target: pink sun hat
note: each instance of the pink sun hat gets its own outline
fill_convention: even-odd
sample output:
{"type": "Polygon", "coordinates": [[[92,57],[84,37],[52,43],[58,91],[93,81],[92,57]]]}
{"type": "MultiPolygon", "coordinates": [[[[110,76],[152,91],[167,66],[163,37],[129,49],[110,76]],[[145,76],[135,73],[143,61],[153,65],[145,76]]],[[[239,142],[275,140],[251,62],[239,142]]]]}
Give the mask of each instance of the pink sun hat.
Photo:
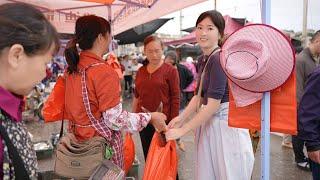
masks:
{"type": "Polygon", "coordinates": [[[262,99],[262,93],[273,90],[284,84],[294,70],[295,60],[294,51],[289,40],[283,33],[271,26],[263,24],[250,24],[236,31],[226,40],[221,49],[222,49],[220,56],[220,63],[229,80],[231,81],[230,85],[230,89],[235,100],[235,104],[239,107],[250,105],[262,99]]]}

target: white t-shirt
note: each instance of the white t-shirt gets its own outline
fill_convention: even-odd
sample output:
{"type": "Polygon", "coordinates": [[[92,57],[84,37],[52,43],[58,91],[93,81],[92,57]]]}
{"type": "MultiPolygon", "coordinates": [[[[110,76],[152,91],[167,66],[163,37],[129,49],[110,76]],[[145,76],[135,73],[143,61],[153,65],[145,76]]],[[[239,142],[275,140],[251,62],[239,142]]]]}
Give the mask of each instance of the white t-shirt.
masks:
{"type": "Polygon", "coordinates": [[[122,62],[121,60],[121,64],[125,67],[125,71],[124,73],[125,77],[127,75],[132,75],[132,61],[131,60],[125,61],[127,60],[123,60],[122,62]]]}
{"type": "Polygon", "coordinates": [[[141,63],[139,63],[135,65],[133,63],[132,68],[133,73],[136,73],[139,69],[139,68],[143,66],[141,63]]]}

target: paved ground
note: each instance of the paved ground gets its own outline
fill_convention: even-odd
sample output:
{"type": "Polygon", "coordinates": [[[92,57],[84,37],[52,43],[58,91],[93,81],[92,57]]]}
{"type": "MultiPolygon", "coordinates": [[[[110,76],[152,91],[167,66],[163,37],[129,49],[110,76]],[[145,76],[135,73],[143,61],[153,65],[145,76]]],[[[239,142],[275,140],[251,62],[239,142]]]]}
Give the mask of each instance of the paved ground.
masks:
{"type": "MultiPolygon", "coordinates": [[[[281,147],[281,142],[282,138],[276,135],[272,135],[271,138],[271,174],[271,180],[311,180],[311,173],[303,171],[297,168],[293,162],[293,156],[292,149],[285,148],[281,147]]],[[[182,180],[192,180],[194,172],[194,158],[193,154],[194,150],[193,137],[193,133],[190,133],[181,139],[185,144],[186,148],[185,152],[178,151],[179,157],[179,178],[182,180]]],[[[27,123],[28,128],[33,135],[35,141],[42,140],[48,140],[51,134],[55,132],[59,132],[60,128],[61,122],[46,124],[40,123],[27,123]]],[[[136,179],[141,179],[143,172],[144,165],[144,161],[140,139],[138,133],[133,135],[136,147],[136,153],[140,163],[138,170],[138,173],[133,174],[136,179]]],[[[260,152],[259,149],[256,155],[254,170],[252,178],[254,180],[260,179],[260,152]]],[[[39,161],[39,168],[43,171],[47,171],[53,168],[53,161],[49,159],[39,161]]],[[[124,104],[125,109],[130,109],[130,101],[125,99],[124,104]]]]}
{"type": "MultiPolygon", "coordinates": [[[[296,165],[294,162],[294,157],[293,150],[290,148],[286,148],[281,146],[282,139],[283,138],[276,135],[271,135],[271,150],[270,148],[271,153],[270,158],[271,156],[270,165],[270,179],[275,180],[311,180],[312,178],[311,172],[307,172],[300,169],[296,167],[296,165]]],[[[258,147],[258,150],[256,154],[255,164],[253,174],[253,178],[254,180],[259,179],[260,175],[260,147],[258,147]]]]}
{"type": "MultiPolygon", "coordinates": [[[[271,180],[311,180],[311,173],[303,171],[296,167],[292,160],[294,160],[293,155],[292,149],[286,148],[281,148],[281,142],[282,138],[275,135],[271,135],[271,153],[270,170],[271,168],[270,177],[271,180]]],[[[186,152],[179,151],[179,176],[180,180],[192,180],[194,172],[194,158],[193,151],[194,153],[193,135],[194,134],[190,133],[181,139],[186,144],[186,152]]],[[[255,156],[255,164],[253,173],[252,180],[256,180],[260,179],[260,150],[259,148],[255,156]]],[[[139,176],[143,173],[144,162],[143,161],[143,155],[140,142],[136,134],[135,138],[137,153],[138,156],[141,161],[139,176]]]]}

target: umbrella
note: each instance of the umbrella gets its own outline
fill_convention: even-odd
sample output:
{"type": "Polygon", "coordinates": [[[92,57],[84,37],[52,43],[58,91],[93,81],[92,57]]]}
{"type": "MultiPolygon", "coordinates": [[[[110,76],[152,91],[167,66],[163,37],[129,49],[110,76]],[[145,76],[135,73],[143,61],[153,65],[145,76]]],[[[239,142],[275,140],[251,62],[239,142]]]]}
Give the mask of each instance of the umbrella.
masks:
{"type": "Polygon", "coordinates": [[[148,36],[152,34],[156,31],[163,25],[168,21],[172,19],[170,18],[165,18],[163,19],[157,19],[141,25],[139,25],[135,27],[125,31],[119,34],[114,37],[118,42],[119,45],[134,43],[141,42],[148,36]]]}

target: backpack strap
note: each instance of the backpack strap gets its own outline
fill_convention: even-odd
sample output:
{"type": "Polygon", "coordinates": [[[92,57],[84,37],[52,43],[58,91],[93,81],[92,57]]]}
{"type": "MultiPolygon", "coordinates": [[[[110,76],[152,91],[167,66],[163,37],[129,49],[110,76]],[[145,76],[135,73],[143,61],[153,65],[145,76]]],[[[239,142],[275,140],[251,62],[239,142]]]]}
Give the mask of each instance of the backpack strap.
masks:
{"type": "MultiPolygon", "coordinates": [[[[92,67],[105,64],[106,63],[96,63],[89,65],[84,68],[80,71],[80,73],[84,72],[85,74],[85,71],[91,67],[92,67]]],[[[60,140],[63,135],[64,125],[64,120],[62,120],[61,125],[59,136],[59,138],[60,140]]],[[[64,72],[63,79],[64,77],[64,81],[65,81],[68,74],[66,73],[68,72],[64,72]]],[[[92,114],[91,111],[90,109],[90,113],[92,114]]],[[[88,107],[90,108],[90,106],[88,107]]],[[[71,123],[73,123],[72,121],[71,123]]],[[[87,112],[87,109],[86,110],[87,112]]]]}
{"type": "Polygon", "coordinates": [[[82,93],[83,101],[87,115],[92,125],[98,133],[107,139],[107,141],[111,142],[112,140],[112,130],[108,127],[107,127],[105,123],[102,122],[102,120],[98,119],[95,118],[92,113],[89,100],[87,87],[86,82],[86,70],[92,67],[101,65],[105,65],[105,63],[96,63],[88,66],[81,70],[81,79],[82,93]]]}

